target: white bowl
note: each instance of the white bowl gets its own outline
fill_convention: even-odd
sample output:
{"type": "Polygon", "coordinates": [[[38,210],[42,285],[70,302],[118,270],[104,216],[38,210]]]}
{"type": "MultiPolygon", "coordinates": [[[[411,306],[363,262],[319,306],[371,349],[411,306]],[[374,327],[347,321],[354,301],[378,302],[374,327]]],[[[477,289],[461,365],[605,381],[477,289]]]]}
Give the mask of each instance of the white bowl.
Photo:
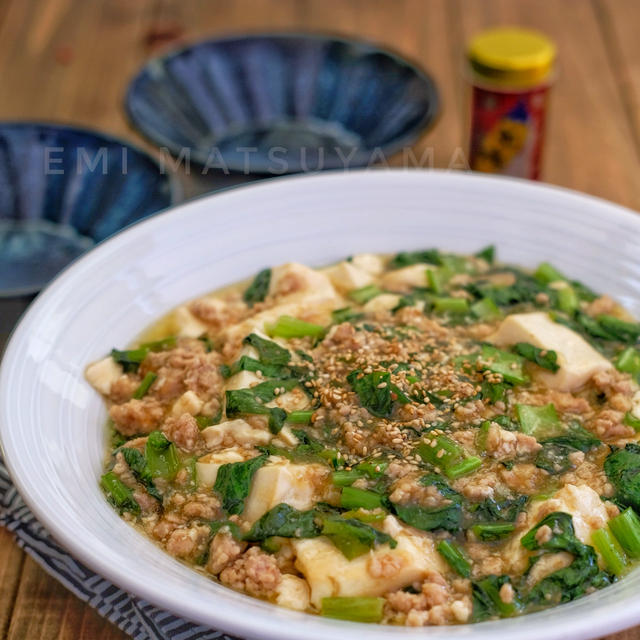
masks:
{"type": "Polygon", "coordinates": [[[549,259],[562,271],[618,298],[634,313],[640,315],[640,220],[635,213],[607,202],[557,188],[520,181],[457,173],[378,170],[278,179],[196,200],[136,225],[95,248],[59,276],[34,302],[11,338],[0,372],[0,435],[11,474],[22,495],[41,522],[77,558],[124,589],[187,618],[247,638],[278,640],[341,640],[365,633],[368,640],[465,638],[495,640],[496,634],[511,640],[574,639],[604,635],[640,622],[640,570],[617,584],[575,602],[519,618],[457,627],[417,629],[347,623],[285,610],[226,589],[177,562],[120,519],[97,488],[104,458],[104,422],[107,415],[101,399],[83,379],[84,367],[116,346],[126,345],[147,326],[178,303],[255,273],[260,267],[295,260],[318,266],[360,251],[385,252],[430,247],[469,252],[495,242],[501,259],[530,266],[549,259]]]}

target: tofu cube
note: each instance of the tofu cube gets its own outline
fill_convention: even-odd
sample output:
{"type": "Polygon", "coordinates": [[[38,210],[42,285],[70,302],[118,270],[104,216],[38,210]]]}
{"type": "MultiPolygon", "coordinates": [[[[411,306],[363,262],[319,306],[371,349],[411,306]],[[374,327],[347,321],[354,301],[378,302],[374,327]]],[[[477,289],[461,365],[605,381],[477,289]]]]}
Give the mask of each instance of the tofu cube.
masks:
{"type": "Polygon", "coordinates": [[[401,297],[395,294],[389,294],[383,293],[369,300],[363,307],[365,312],[374,312],[389,311],[396,307],[399,302],[401,297]]]}
{"type": "Polygon", "coordinates": [[[285,503],[299,510],[305,510],[311,508],[318,500],[324,500],[331,487],[329,479],[330,473],[329,468],[319,464],[295,464],[283,458],[274,456],[262,467],[255,474],[242,516],[250,522],[255,522],[265,513],[280,503],[285,503]]]}
{"type": "Polygon", "coordinates": [[[103,395],[109,395],[111,390],[111,385],[119,378],[123,375],[123,370],[121,366],[112,359],[111,355],[105,358],[89,365],[85,371],[85,377],[92,386],[103,395]]]}
{"type": "Polygon", "coordinates": [[[381,287],[392,291],[407,292],[416,287],[424,287],[428,286],[427,271],[435,268],[434,266],[424,263],[417,264],[390,271],[382,276],[381,281],[381,287]]]}
{"type": "Polygon", "coordinates": [[[343,261],[339,263],[324,270],[324,271],[337,291],[344,294],[352,290],[366,286],[374,282],[374,277],[368,272],[346,261],[343,261]]]}
{"type": "Polygon", "coordinates": [[[546,312],[531,312],[533,313],[514,314],[506,317],[496,332],[486,339],[500,347],[508,346],[520,342],[526,342],[540,348],[555,351],[558,357],[557,363],[560,368],[556,373],[544,370],[536,371],[536,377],[550,388],[562,391],[573,391],[583,386],[595,373],[612,367],[611,363],[599,353],[580,336],[570,329],[552,320],[546,312]]]}
{"type": "Polygon", "coordinates": [[[222,465],[237,462],[241,462],[247,459],[253,455],[237,447],[234,447],[218,452],[206,454],[197,460],[196,465],[196,475],[198,486],[208,488],[213,487],[217,477],[218,470],[222,465]]]}
{"type": "Polygon", "coordinates": [[[416,581],[420,582],[432,571],[445,572],[446,568],[442,559],[436,551],[431,535],[400,525],[393,516],[387,516],[382,528],[398,542],[396,548],[392,549],[385,544],[349,561],[336,546],[324,537],[292,541],[297,554],[296,567],[306,579],[311,589],[310,603],[319,609],[323,597],[375,597],[404,587],[416,581]],[[382,565],[393,567],[393,571],[379,571],[382,565]]]}
{"type": "Polygon", "coordinates": [[[199,337],[207,332],[207,325],[199,320],[189,309],[188,307],[183,305],[175,309],[171,317],[171,322],[175,335],[179,337],[186,337],[195,338],[199,337]]]}
{"type": "Polygon", "coordinates": [[[187,413],[194,416],[199,414],[202,410],[204,403],[192,390],[186,392],[176,400],[172,407],[171,412],[173,416],[179,416],[185,413],[187,413]]]}
{"type": "Polygon", "coordinates": [[[385,261],[382,257],[375,254],[367,253],[362,254],[357,254],[352,257],[351,264],[368,273],[374,276],[378,276],[382,274],[385,268],[385,261]]]}
{"type": "Polygon", "coordinates": [[[200,432],[208,449],[235,444],[247,447],[251,447],[255,445],[267,445],[270,441],[273,435],[266,429],[259,429],[255,428],[245,421],[240,419],[225,422],[207,427],[200,432]]]}

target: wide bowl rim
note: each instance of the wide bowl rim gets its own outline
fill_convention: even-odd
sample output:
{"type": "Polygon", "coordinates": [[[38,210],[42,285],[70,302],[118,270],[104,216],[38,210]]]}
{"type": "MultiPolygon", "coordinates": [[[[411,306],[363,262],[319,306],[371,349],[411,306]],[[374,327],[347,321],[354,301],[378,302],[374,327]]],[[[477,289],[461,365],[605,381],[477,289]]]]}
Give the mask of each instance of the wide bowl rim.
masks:
{"type": "MultiPolygon", "coordinates": [[[[117,572],[107,562],[98,557],[73,536],[73,532],[55,519],[55,514],[48,505],[39,503],[31,492],[30,479],[17,474],[13,459],[7,452],[5,435],[9,430],[3,415],[7,401],[5,379],[11,361],[20,357],[20,346],[32,322],[64,283],[79,277],[85,267],[115,244],[126,244],[127,240],[142,232],[141,227],[164,225],[190,208],[194,209],[194,216],[202,201],[229,195],[233,198],[234,192],[258,189],[262,192],[276,192],[296,180],[313,181],[321,188],[323,182],[346,180],[361,181],[387,179],[393,180],[401,174],[412,175],[421,173],[426,185],[430,180],[449,181],[453,188],[459,180],[516,186],[524,194],[544,191],[565,200],[597,208],[604,215],[631,223],[640,229],[640,218],[633,210],[599,198],[561,187],[531,183],[524,180],[447,171],[365,169],[360,171],[338,172],[308,176],[294,175],[275,180],[229,188],[223,193],[209,194],[138,222],[99,244],[58,275],[41,293],[23,316],[10,339],[0,366],[0,449],[17,488],[35,515],[57,540],[86,565],[124,589],[146,600],[188,619],[218,627],[226,632],[244,637],[274,640],[299,640],[302,633],[312,640],[323,640],[327,633],[346,634],[360,631],[377,640],[420,639],[425,630],[380,626],[329,620],[312,616],[291,616],[290,625],[280,625],[275,620],[265,629],[249,615],[241,617],[244,606],[231,607],[232,611],[211,611],[204,614],[183,601],[173,601],[170,595],[139,577],[117,572]],[[300,625],[308,621],[303,632],[300,625]]],[[[590,638],[614,632],[640,622],[640,611],[630,606],[632,598],[626,597],[607,608],[606,615],[596,606],[593,614],[580,617],[558,614],[560,627],[549,632],[552,638],[590,638]]],[[[505,631],[515,619],[428,630],[438,640],[477,636],[485,639],[499,631],[505,631]]],[[[519,640],[537,640],[542,612],[523,617],[529,624],[526,629],[518,628],[513,637],[519,640]]],[[[558,612],[569,604],[548,610],[558,612]]],[[[262,617],[260,624],[268,622],[262,617]]]]}
{"type": "MultiPolygon", "coordinates": [[[[199,47],[212,44],[218,44],[254,38],[273,39],[297,38],[311,40],[330,41],[368,47],[373,51],[384,54],[401,67],[407,67],[426,85],[430,100],[430,106],[421,120],[406,134],[380,147],[385,159],[389,158],[403,149],[416,143],[437,125],[441,115],[442,99],[435,79],[424,67],[411,56],[406,56],[392,47],[376,43],[373,39],[354,37],[348,34],[334,33],[320,29],[306,31],[295,29],[288,30],[284,29],[264,30],[257,29],[240,32],[230,32],[217,36],[200,38],[188,43],[170,48],[155,56],[148,58],[129,81],[124,98],[124,105],[127,118],[131,125],[148,141],[160,149],[167,149],[173,157],[180,157],[182,149],[172,140],[148,127],[145,121],[139,121],[132,106],[132,96],[138,84],[150,68],[199,47]]],[[[348,167],[333,167],[327,166],[325,170],[334,170],[342,168],[360,168],[371,164],[371,154],[362,149],[349,161],[354,163],[348,167]]],[[[209,154],[201,153],[197,149],[190,147],[192,162],[199,166],[206,166],[209,154]]],[[[254,163],[249,165],[249,173],[264,175],[273,175],[266,164],[254,163]]],[[[225,161],[225,169],[233,173],[247,173],[247,166],[225,161]]],[[[292,175],[306,172],[302,169],[288,172],[283,175],[292,175]]]]}

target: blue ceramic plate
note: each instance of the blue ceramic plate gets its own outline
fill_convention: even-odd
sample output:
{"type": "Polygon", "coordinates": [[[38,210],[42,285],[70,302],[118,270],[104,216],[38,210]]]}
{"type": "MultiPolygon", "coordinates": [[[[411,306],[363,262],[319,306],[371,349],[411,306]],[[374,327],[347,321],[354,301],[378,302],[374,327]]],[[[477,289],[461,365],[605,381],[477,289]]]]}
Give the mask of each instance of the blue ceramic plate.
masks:
{"type": "Polygon", "coordinates": [[[438,95],[433,81],[427,74],[394,54],[364,42],[317,35],[267,34],[205,41],[150,61],[132,81],[126,97],[126,108],[135,126],[157,145],[207,167],[244,172],[275,174],[363,166],[379,161],[415,141],[433,121],[438,110],[438,95]]]}
{"type": "Polygon", "coordinates": [[[19,123],[0,123],[0,297],[22,295],[36,292],[60,270],[80,254],[124,227],[174,203],[178,198],[178,188],[168,175],[162,175],[159,167],[150,156],[120,140],[91,131],[67,126],[23,122],[19,123]]]}

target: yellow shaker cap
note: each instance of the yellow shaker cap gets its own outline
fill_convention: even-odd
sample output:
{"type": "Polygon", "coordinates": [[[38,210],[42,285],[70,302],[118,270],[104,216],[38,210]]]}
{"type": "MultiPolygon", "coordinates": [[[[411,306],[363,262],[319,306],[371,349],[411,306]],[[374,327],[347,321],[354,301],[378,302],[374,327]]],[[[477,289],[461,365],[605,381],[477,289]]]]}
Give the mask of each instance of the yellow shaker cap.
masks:
{"type": "Polygon", "coordinates": [[[470,40],[467,52],[473,70],[479,75],[503,85],[525,86],[543,82],[550,76],[556,55],[556,47],[550,39],[537,31],[514,27],[502,27],[481,32],[470,40]]]}

